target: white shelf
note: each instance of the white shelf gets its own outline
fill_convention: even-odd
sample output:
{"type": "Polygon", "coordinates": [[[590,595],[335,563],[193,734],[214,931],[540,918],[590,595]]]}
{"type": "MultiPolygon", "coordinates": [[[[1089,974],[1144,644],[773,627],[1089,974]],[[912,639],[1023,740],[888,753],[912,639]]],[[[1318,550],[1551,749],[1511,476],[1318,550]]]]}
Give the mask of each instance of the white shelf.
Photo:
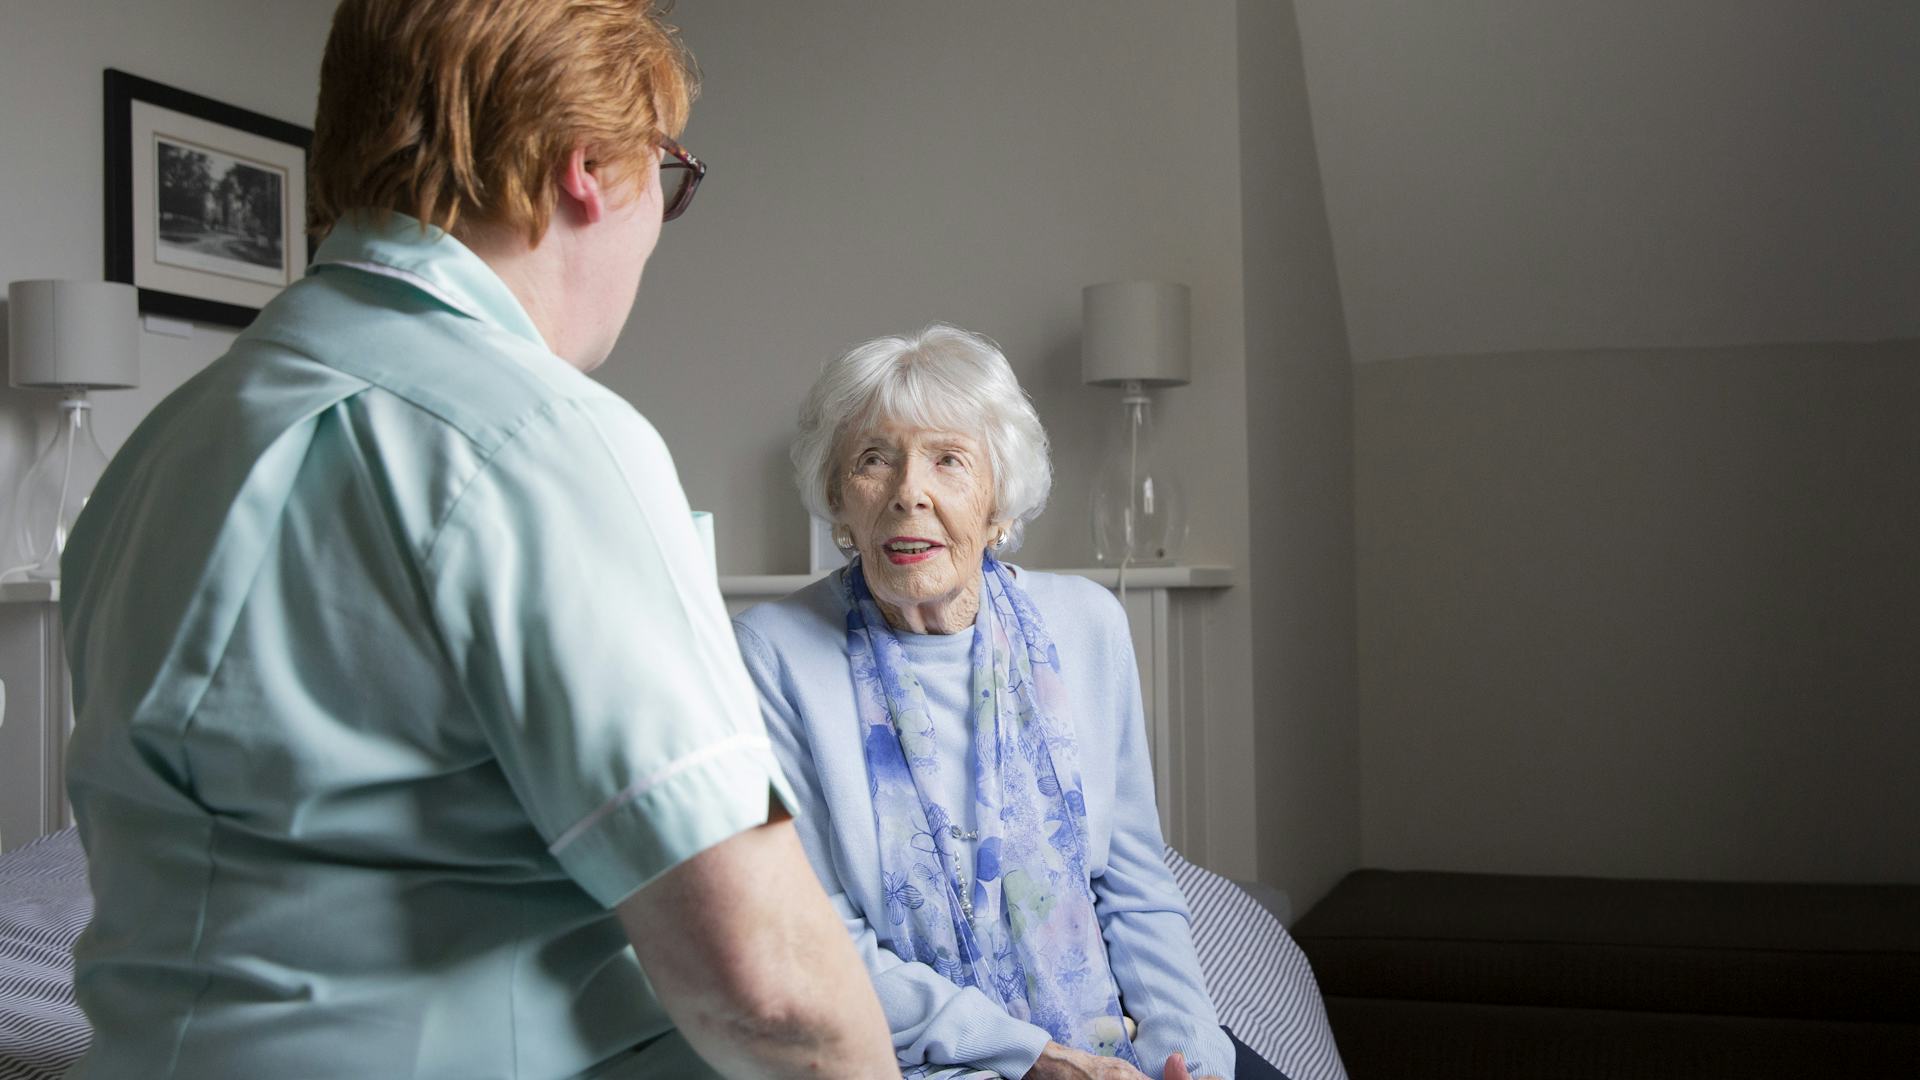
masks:
{"type": "Polygon", "coordinates": [[[726,597],[782,597],[817,580],[825,574],[781,574],[777,575],[720,575],[718,579],[722,595],[726,597]]]}
{"type": "Polygon", "coordinates": [[[12,602],[19,603],[58,602],[60,598],[60,584],[58,580],[21,580],[0,584],[0,603],[12,602]]]}
{"type": "MultiPolygon", "coordinates": [[[[1223,566],[1195,566],[1178,565],[1130,567],[1127,572],[1127,584],[1130,589],[1201,589],[1230,587],[1235,584],[1233,568],[1223,566]]],[[[822,574],[781,574],[777,575],[720,575],[719,582],[722,595],[734,598],[784,596],[817,580],[822,574]]],[[[1035,567],[1043,572],[1081,576],[1109,588],[1117,588],[1119,571],[1113,567],[1055,569],[1035,567]]]]}
{"type": "MultiPolygon", "coordinates": [[[[1214,565],[1200,566],[1175,565],[1171,566],[1134,566],[1127,569],[1127,583],[1130,588],[1206,589],[1231,587],[1236,584],[1232,567],[1214,565]]],[[[1109,588],[1118,587],[1119,571],[1113,567],[1059,569],[1033,568],[1042,572],[1081,576],[1109,588]]]]}
{"type": "MultiPolygon", "coordinates": [[[[1130,567],[1126,575],[1129,588],[1208,589],[1232,587],[1235,583],[1233,568],[1215,565],[1199,566],[1177,565],[1130,567]]],[[[770,575],[719,575],[721,593],[728,597],[781,597],[804,587],[824,574],[774,574],[770,575]]],[[[28,580],[0,583],[0,603],[58,602],[60,597],[59,581],[28,580]]],[[[1110,567],[1045,569],[1047,573],[1069,574],[1086,578],[1108,588],[1118,588],[1118,569],[1110,567]]]]}

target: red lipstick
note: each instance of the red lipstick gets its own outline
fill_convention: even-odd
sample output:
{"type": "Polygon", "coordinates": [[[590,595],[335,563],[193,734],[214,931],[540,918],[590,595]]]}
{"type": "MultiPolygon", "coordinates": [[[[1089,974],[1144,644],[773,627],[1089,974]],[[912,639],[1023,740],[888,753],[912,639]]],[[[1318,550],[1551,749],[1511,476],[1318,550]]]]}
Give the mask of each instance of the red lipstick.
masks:
{"type": "Polygon", "coordinates": [[[945,547],[937,542],[924,538],[901,535],[888,538],[882,546],[889,561],[895,565],[910,565],[928,560],[945,547]]]}

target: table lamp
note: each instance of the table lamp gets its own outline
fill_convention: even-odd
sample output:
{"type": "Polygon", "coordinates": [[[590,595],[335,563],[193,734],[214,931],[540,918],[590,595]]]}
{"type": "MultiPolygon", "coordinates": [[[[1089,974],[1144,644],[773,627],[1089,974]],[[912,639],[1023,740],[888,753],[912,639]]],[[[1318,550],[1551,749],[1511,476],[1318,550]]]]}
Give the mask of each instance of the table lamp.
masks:
{"type": "Polygon", "coordinates": [[[12,387],[61,391],[61,424],[24,477],[8,510],[17,561],[0,578],[58,579],[60,557],[73,524],[107,463],[93,430],[88,390],[137,387],[138,383],[137,291],[125,283],[48,280],[13,281],[8,288],[9,360],[12,387]]]}
{"type": "Polygon", "coordinates": [[[1121,387],[1123,413],[1095,481],[1092,498],[1092,522],[1095,559],[1103,565],[1163,564],[1175,561],[1187,535],[1185,508],[1180,484],[1154,445],[1149,388],[1185,385],[1190,381],[1190,293],[1185,285],[1145,281],[1123,281],[1087,286],[1083,291],[1082,369],[1085,384],[1121,387]]]}

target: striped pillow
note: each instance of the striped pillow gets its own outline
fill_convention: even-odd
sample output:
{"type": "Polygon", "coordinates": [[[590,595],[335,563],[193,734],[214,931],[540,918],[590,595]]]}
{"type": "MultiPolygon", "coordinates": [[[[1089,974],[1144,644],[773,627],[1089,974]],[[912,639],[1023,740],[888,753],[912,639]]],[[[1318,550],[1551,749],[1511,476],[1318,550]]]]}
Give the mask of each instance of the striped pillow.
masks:
{"type": "Polygon", "coordinates": [[[73,998],[72,946],[92,913],[84,854],[73,829],[67,829],[0,856],[0,1080],[49,1080],[61,1074],[86,1051],[91,1030],[73,998]]]}
{"type": "Polygon", "coordinates": [[[1292,1080],[1346,1080],[1346,1074],[1328,1023],[1320,991],[1307,959],[1276,918],[1236,883],[1192,864],[1168,846],[1165,860],[1189,902],[1194,940],[1205,982],[1225,1027],[1292,1080]]]}

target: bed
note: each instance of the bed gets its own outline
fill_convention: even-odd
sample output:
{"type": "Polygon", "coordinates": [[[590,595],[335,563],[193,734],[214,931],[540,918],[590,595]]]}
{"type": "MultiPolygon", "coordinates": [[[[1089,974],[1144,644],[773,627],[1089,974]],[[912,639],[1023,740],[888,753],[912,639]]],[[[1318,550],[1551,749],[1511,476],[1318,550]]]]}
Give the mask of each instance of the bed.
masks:
{"type": "Polygon", "coordinates": [[[73,829],[66,829],[0,856],[0,1080],[39,1080],[60,1075],[84,1050],[91,1034],[73,1001],[71,947],[92,912],[83,854],[73,829]]]}
{"type": "MultiPolygon", "coordinates": [[[[83,853],[73,829],[66,829],[0,856],[0,1080],[46,1080],[57,1077],[85,1051],[91,1033],[72,996],[71,948],[91,913],[83,853]]],[[[1346,1080],[1313,973],[1272,910],[1246,888],[1194,865],[1169,849],[1168,863],[1190,902],[1202,969],[1227,1027],[1294,1080],[1346,1080]]]]}

